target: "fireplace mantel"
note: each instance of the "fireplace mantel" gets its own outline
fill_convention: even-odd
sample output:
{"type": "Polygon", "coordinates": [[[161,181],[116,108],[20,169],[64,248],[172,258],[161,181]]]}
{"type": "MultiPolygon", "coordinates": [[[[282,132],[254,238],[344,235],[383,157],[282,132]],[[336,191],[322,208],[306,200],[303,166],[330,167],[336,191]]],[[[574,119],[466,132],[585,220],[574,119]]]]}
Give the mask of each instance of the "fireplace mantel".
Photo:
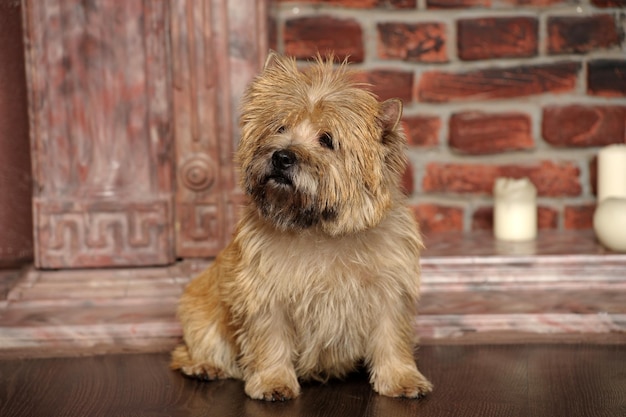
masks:
{"type": "MultiPolygon", "coordinates": [[[[495,241],[488,232],[434,234],[427,241],[428,247],[422,258],[422,298],[415,328],[423,342],[455,343],[570,340],[626,343],[626,254],[609,253],[599,245],[591,232],[566,232],[542,231],[533,243],[506,243],[495,241]]],[[[31,353],[49,355],[80,351],[159,350],[171,348],[180,339],[181,329],[175,317],[177,301],[186,283],[208,265],[210,261],[186,260],[168,267],[151,268],[43,271],[29,267],[13,276],[0,304],[0,354],[10,355],[31,353]]]]}

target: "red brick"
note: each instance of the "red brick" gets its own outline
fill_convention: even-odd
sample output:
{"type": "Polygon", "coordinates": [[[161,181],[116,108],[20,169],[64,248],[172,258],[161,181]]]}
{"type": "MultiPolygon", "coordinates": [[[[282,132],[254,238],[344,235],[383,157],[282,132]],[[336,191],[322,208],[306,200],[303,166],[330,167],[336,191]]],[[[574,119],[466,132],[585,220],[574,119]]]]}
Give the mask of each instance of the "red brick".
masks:
{"type": "Polygon", "coordinates": [[[572,105],[568,106],[551,106],[543,109],[542,128],[542,135],[547,142],[554,146],[579,147],[590,147],[603,146],[616,143],[626,143],[626,106],[593,106],[572,105]]]}
{"type": "Polygon", "coordinates": [[[364,58],[364,52],[361,27],[355,19],[338,19],[331,16],[314,16],[287,20],[284,30],[284,45],[285,53],[300,59],[305,59],[315,56],[318,52],[324,55],[333,52],[339,61],[349,56],[349,60],[353,62],[362,62],[364,58]]]}
{"type": "Polygon", "coordinates": [[[432,71],[426,72],[421,76],[416,90],[416,94],[419,100],[425,102],[448,102],[458,100],[481,100],[511,98],[547,93],[559,93],[573,91],[576,86],[577,76],[580,69],[580,64],[572,62],[563,62],[554,64],[484,69],[461,73],[451,73],[439,71],[432,71]]]}
{"type": "Polygon", "coordinates": [[[399,98],[406,103],[412,102],[413,78],[413,72],[398,70],[374,70],[370,71],[356,73],[356,81],[369,84],[372,92],[378,96],[380,100],[385,100],[391,98],[399,98]]]}
{"type": "Polygon", "coordinates": [[[476,209],[472,215],[472,219],[471,230],[493,230],[493,206],[484,206],[476,209]]]}
{"type": "Polygon", "coordinates": [[[445,24],[440,23],[386,23],[377,25],[378,39],[378,54],[380,58],[387,59],[400,59],[413,62],[431,62],[438,63],[447,61],[445,24]]]}
{"type": "Polygon", "coordinates": [[[413,211],[418,222],[421,230],[424,235],[428,235],[432,233],[456,231],[463,231],[463,209],[458,207],[443,206],[434,204],[420,204],[412,207],[413,211]]]}
{"type": "Polygon", "coordinates": [[[538,228],[542,230],[545,229],[554,229],[558,228],[558,222],[559,214],[557,210],[551,207],[539,206],[537,214],[538,228]]]}
{"type": "Polygon", "coordinates": [[[595,204],[586,204],[588,205],[572,206],[566,206],[564,212],[564,228],[567,230],[574,230],[589,229],[593,228],[593,215],[595,211],[595,204]]]}
{"type": "Polygon", "coordinates": [[[614,46],[618,46],[620,42],[620,38],[614,17],[607,14],[584,16],[553,16],[548,18],[548,49],[550,54],[584,53],[598,49],[607,48],[614,46]]]}
{"type": "MultiPolygon", "coordinates": [[[[416,0],[298,0],[297,4],[310,4],[334,6],[350,8],[358,8],[362,9],[373,8],[400,9],[412,9],[416,8],[417,2],[416,0]]],[[[274,0],[275,2],[282,3],[293,3],[295,0],[274,0]]]]}
{"type": "MultiPolygon", "coordinates": [[[[535,7],[547,7],[559,4],[565,4],[570,2],[567,0],[486,0],[426,0],[427,8],[432,9],[456,9],[479,8],[491,8],[489,7],[500,8],[508,7],[510,8],[522,6],[535,7]]],[[[623,0],[604,0],[607,1],[625,1],[623,0]]]]}
{"type": "Polygon", "coordinates": [[[490,154],[508,151],[533,149],[534,145],[531,130],[531,119],[527,114],[513,113],[490,114],[479,112],[465,112],[452,115],[449,128],[449,146],[458,151],[469,154],[490,154]]]}
{"type": "Polygon", "coordinates": [[[591,187],[593,196],[597,196],[597,175],[598,169],[597,155],[594,155],[589,163],[589,183],[591,187]]]}
{"type": "MultiPolygon", "coordinates": [[[[475,210],[472,216],[472,224],[471,226],[472,230],[493,230],[493,206],[484,206],[486,207],[481,207],[475,210]]],[[[537,210],[537,220],[539,229],[554,229],[558,228],[558,218],[559,214],[558,211],[550,207],[539,206],[537,210]]]]}
{"type": "Polygon", "coordinates": [[[501,0],[502,4],[507,4],[511,6],[519,6],[540,7],[547,7],[560,4],[565,4],[569,3],[569,0],[501,0]]]}
{"type": "Polygon", "coordinates": [[[536,18],[528,17],[513,17],[511,18],[492,18],[462,19],[457,22],[457,43],[459,57],[463,60],[475,60],[514,57],[529,57],[537,55],[538,45],[538,22],[536,18]]]}
{"type": "Polygon", "coordinates": [[[626,7],[626,0],[591,0],[591,3],[595,6],[601,8],[608,8],[617,7],[615,8],[622,7],[620,8],[626,7]]]}
{"type": "Polygon", "coordinates": [[[626,60],[613,60],[608,59],[604,60],[595,60],[587,63],[587,72],[588,94],[610,97],[615,97],[626,96],[626,60]]]}
{"type": "Polygon", "coordinates": [[[522,178],[527,176],[537,188],[538,195],[550,197],[577,196],[581,194],[580,176],[580,170],[576,164],[569,162],[540,161],[531,165],[500,165],[457,163],[431,163],[426,166],[426,171],[422,184],[423,192],[474,194],[491,195],[496,177],[522,178]]]}
{"type": "Polygon", "coordinates": [[[435,116],[405,116],[401,122],[407,137],[408,146],[431,147],[436,147],[439,143],[439,134],[441,127],[441,121],[439,117],[435,116]]]}
{"type": "Polygon", "coordinates": [[[461,9],[470,8],[491,7],[491,0],[426,0],[427,8],[432,9],[461,9]]]}

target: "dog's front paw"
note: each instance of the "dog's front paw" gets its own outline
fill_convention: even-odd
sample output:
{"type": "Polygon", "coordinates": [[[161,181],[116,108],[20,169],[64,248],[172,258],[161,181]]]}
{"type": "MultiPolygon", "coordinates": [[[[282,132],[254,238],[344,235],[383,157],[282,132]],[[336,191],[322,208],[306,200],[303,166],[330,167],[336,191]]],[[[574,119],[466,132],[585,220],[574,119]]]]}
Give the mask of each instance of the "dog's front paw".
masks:
{"type": "Polygon", "coordinates": [[[284,401],[295,398],[300,394],[300,387],[294,372],[266,372],[253,374],[245,383],[245,391],[251,398],[256,399],[270,401],[284,401]]]}
{"type": "Polygon", "coordinates": [[[295,398],[299,394],[293,390],[289,387],[285,386],[277,386],[279,387],[274,387],[269,390],[262,393],[258,399],[262,399],[268,401],[284,401],[295,398]]]}
{"type": "Polygon", "coordinates": [[[226,378],[227,376],[222,369],[208,364],[197,364],[192,366],[183,366],[181,369],[182,373],[190,377],[199,379],[209,381],[226,378]]]}
{"type": "Polygon", "coordinates": [[[433,385],[418,371],[410,373],[387,377],[379,377],[374,382],[374,390],[382,395],[393,397],[418,398],[422,397],[433,390],[433,385]]]}

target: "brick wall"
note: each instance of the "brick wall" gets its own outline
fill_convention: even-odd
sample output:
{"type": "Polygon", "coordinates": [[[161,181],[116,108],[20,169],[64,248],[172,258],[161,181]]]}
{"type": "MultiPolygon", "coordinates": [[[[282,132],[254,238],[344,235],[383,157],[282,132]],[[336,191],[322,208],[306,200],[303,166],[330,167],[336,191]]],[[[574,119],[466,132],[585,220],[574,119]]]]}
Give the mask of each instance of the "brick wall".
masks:
{"type": "Polygon", "coordinates": [[[626,0],[319,0],[297,1],[274,0],[272,9],[271,42],[275,50],[303,59],[331,49],[342,58],[348,54],[381,99],[399,96],[405,103],[404,126],[409,139],[411,164],[405,177],[405,185],[411,195],[411,202],[425,232],[492,228],[492,186],[497,176],[529,177],[539,190],[539,228],[564,229],[590,229],[595,202],[596,155],[599,147],[614,143],[626,143],[626,45],[623,37],[626,26],[626,0]]]}

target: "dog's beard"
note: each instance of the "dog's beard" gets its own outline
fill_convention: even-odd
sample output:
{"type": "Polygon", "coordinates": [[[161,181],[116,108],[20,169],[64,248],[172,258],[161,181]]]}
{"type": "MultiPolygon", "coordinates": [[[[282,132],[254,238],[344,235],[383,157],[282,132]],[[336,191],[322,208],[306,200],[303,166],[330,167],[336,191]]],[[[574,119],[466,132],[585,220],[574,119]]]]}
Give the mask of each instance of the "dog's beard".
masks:
{"type": "Polygon", "coordinates": [[[334,208],[321,204],[317,196],[305,191],[299,186],[297,178],[293,173],[277,172],[271,169],[258,176],[248,176],[246,191],[251,197],[261,216],[269,221],[282,230],[299,230],[311,228],[323,222],[333,221],[337,216],[337,212],[334,208]]]}

